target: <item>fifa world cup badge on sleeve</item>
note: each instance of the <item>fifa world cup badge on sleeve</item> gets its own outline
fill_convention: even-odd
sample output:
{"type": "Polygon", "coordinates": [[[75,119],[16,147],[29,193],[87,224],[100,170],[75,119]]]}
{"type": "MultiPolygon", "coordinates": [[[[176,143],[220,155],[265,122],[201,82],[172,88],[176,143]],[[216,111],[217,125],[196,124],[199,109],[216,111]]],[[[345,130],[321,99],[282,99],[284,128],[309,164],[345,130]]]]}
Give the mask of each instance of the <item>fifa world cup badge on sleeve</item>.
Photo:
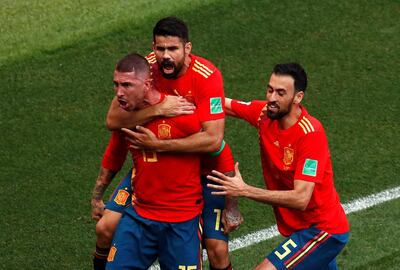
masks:
{"type": "Polygon", "coordinates": [[[222,102],[220,97],[212,97],[214,98],[210,98],[210,112],[211,114],[215,114],[222,113],[223,111],[222,106],[222,102]]]}
{"type": "Polygon", "coordinates": [[[318,162],[317,160],[307,159],[306,159],[303,167],[302,174],[315,177],[317,173],[318,162]]]}

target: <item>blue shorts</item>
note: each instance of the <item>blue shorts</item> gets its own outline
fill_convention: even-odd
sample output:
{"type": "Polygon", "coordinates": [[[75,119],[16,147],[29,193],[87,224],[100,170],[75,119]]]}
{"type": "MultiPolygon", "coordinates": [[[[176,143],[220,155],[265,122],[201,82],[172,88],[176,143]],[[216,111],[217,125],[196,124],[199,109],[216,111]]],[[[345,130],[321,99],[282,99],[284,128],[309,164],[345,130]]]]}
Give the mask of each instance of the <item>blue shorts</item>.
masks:
{"type": "Polygon", "coordinates": [[[110,197],[109,201],[106,203],[105,208],[106,209],[116,212],[123,213],[126,207],[131,205],[131,195],[132,191],[131,184],[132,169],[130,169],[128,173],[123,179],[117,186],[114,190],[110,197]]]}
{"type": "MultiPolygon", "coordinates": [[[[204,201],[204,208],[202,213],[203,227],[203,238],[208,239],[216,239],[228,242],[229,237],[223,233],[223,228],[221,220],[223,210],[225,206],[225,196],[217,196],[211,194],[212,189],[207,187],[207,182],[209,181],[206,176],[202,176],[203,193],[204,201]]],[[[117,186],[111,196],[109,201],[106,204],[105,208],[116,212],[123,213],[123,212],[127,206],[131,205],[131,176],[132,172],[130,170],[123,180],[117,186]]]]}
{"type": "Polygon", "coordinates": [[[214,190],[206,186],[209,181],[205,176],[201,176],[202,181],[204,202],[204,206],[202,214],[203,224],[203,238],[208,239],[215,239],[222,240],[228,243],[229,237],[223,233],[223,225],[221,220],[222,216],[222,212],[225,207],[225,196],[219,196],[213,195],[210,193],[214,190]]]}
{"type": "Polygon", "coordinates": [[[349,239],[349,233],[341,234],[331,234],[312,227],[312,228],[301,230],[294,233],[269,254],[267,257],[278,270],[290,269],[301,270],[333,270],[338,269],[335,258],[345,246],[349,239]]]}
{"type": "Polygon", "coordinates": [[[157,258],[162,269],[168,270],[187,269],[201,269],[201,250],[200,217],[198,216],[188,221],[182,222],[161,222],[147,219],[139,216],[132,206],[126,209],[126,210],[117,228],[110,251],[106,268],[108,270],[140,269],[147,270],[157,258]]]}

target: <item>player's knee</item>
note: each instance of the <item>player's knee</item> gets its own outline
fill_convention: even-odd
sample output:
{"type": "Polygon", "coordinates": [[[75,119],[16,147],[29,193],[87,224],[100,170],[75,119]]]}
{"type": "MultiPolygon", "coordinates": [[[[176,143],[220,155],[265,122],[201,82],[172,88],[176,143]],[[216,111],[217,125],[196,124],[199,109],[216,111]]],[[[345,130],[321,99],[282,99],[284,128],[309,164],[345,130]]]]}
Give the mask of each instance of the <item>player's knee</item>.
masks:
{"type": "Polygon", "coordinates": [[[254,270],[277,270],[277,269],[267,258],[265,259],[261,262],[261,263],[256,266],[254,270]]]}
{"type": "Polygon", "coordinates": [[[214,266],[225,266],[229,264],[229,258],[228,245],[225,241],[219,240],[215,240],[217,241],[207,241],[206,243],[206,247],[208,256],[210,263],[214,266]]]}
{"type": "Polygon", "coordinates": [[[111,242],[114,233],[113,226],[110,226],[107,221],[107,220],[102,218],[97,222],[96,227],[96,231],[97,239],[102,241],[103,242],[111,242]]]}

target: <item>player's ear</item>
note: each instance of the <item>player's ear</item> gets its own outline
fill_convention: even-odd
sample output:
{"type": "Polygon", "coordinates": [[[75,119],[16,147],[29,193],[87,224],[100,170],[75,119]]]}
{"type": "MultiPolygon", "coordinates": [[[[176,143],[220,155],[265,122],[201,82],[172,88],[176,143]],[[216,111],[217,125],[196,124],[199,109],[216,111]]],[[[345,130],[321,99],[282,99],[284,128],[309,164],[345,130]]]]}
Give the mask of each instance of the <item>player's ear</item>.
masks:
{"type": "Polygon", "coordinates": [[[303,91],[299,91],[295,93],[295,95],[293,103],[296,104],[300,104],[304,96],[304,92],[303,91]]]}
{"type": "Polygon", "coordinates": [[[192,43],[191,42],[187,42],[185,45],[185,54],[190,54],[192,49],[192,43]]]}
{"type": "Polygon", "coordinates": [[[145,83],[145,84],[147,91],[150,90],[151,86],[152,88],[152,78],[147,78],[144,83],[145,83]]]}

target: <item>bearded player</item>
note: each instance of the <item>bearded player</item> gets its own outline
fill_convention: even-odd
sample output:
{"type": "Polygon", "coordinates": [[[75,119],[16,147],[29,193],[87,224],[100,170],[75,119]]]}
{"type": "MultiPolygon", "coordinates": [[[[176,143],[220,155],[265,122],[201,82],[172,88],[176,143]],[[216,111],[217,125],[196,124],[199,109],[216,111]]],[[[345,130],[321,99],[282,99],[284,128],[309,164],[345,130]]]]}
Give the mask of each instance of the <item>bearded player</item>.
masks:
{"type": "Polygon", "coordinates": [[[208,178],[214,181],[219,185],[208,184],[216,190],[213,194],[220,195],[242,196],[253,200],[272,205],[279,232],[287,238],[262,261],[255,269],[260,270],[290,269],[325,270],[337,270],[336,257],[348,242],[349,236],[349,225],[334,185],[332,168],[327,138],[323,126],[317,119],[310,115],[301,103],[307,86],[307,76],[303,68],[297,63],[277,64],[273,70],[266,90],[266,100],[256,100],[248,102],[226,99],[226,109],[228,114],[245,120],[259,131],[261,159],[263,172],[266,189],[250,186],[243,181],[237,163],[235,167],[236,177],[229,177],[215,171],[208,178]]]}
{"type": "MultiPolygon", "coordinates": [[[[137,131],[132,134],[134,146],[153,151],[210,152],[218,153],[224,149],[224,143],[222,143],[224,116],[222,107],[223,103],[223,88],[221,74],[211,63],[204,59],[191,54],[191,44],[188,40],[187,26],[177,18],[166,18],[159,21],[153,31],[153,53],[147,57],[152,66],[152,75],[154,83],[158,90],[165,93],[182,96],[186,99],[194,102],[199,113],[202,126],[202,131],[184,139],[174,140],[159,140],[144,128],[138,126],[137,131]]],[[[121,110],[121,100],[123,108],[124,101],[120,99],[120,102],[114,101],[110,109],[108,117],[108,123],[111,128],[129,127],[133,128],[138,124],[158,116],[160,112],[155,105],[135,113],[135,117],[121,110]]],[[[230,269],[227,240],[226,236],[221,231],[222,226],[214,225],[212,233],[218,228],[219,234],[206,239],[206,247],[209,254],[211,269],[230,269]]],[[[225,225],[225,233],[241,224],[241,218],[237,211],[233,211],[229,214],[220,207],[211,208],[217,211],[210,217],[215,220],[215,214],[222,216],[222,220],[229,221],[225,225]]],[[[235,205],[237,201],[227,200],[227,204],[235,205]]],[[[205,220],[205,224],[212,224],[205,220]]]]}

